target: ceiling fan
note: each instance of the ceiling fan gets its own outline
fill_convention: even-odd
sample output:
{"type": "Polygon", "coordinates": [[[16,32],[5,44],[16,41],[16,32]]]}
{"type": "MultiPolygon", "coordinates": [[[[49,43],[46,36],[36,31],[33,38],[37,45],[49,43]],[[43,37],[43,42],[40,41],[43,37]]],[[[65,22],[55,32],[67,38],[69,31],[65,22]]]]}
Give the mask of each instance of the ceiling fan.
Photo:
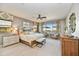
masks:
{"type": "Polygon", "coordinates": [[[46,18],[48,17],[42,16],[39,14],[38,15],[37,20],[40,19],[41,20],[45,18],[46,18]]]}

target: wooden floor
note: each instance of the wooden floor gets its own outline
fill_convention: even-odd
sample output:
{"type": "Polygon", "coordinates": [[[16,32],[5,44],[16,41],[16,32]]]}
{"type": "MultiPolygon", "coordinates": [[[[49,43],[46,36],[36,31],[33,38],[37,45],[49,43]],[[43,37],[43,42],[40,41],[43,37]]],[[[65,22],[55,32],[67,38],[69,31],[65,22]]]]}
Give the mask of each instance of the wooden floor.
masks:
{"type": "Polygon", "coordinates": [[[10,46],[4,48],[0,48],[0,56],[60,56],[61,54],[61,50],[60,41],[58,40],[51,39],[47,39],[47,43],[41,48],[36,47],[32,48],[31,48],[28,46],[24,44],[20,43],[10,46]]]}

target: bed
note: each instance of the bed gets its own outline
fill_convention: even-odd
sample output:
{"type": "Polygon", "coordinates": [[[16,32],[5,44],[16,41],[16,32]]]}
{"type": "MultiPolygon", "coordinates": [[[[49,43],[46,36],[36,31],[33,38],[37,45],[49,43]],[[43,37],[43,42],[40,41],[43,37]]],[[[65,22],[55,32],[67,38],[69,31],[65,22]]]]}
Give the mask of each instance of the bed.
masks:
{"type": "Polygon", "coordinates": [[[30,33],[28,34],[20,34],[20,42],[25,44],[31,47],[33,47],[35,43],[35,41],[36,41],[41,38],[43,38],[45,36],[41,33],[30,33]]]}

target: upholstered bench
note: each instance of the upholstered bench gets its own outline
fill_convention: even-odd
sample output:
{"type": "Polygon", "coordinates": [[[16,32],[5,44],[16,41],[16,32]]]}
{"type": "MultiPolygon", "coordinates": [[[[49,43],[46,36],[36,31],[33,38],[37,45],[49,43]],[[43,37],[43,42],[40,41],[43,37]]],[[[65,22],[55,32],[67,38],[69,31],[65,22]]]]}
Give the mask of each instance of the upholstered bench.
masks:
{"type": "Polygon", "coordinates": [[[32,41],[31,43],[32,45],[31,46],[32,48],[36,46],[40,48],[46,43],[46,38],[40,38],[40,39],[32,41]]]}
{"type": "Polygon", "coordinates": [[[41,38],[37,40],[36,41],[36,46],[41,48],[46,42],[46,38],[41,38]]]}

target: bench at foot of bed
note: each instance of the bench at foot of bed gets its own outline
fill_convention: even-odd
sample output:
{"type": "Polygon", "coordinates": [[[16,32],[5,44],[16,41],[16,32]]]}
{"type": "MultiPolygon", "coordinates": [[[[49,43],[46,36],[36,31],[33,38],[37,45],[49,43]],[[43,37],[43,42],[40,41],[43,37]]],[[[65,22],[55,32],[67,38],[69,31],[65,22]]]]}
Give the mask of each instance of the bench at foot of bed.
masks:
{"type": "Polygon", "coordinates": [[[41,38],[41,39],[31,41],[31,43],[28,42],[23,40],[20,40],[20,42],[29,46],[33,48],[34,47],[36,46],[41,48],[46,42],[46,39],[45,38],[41,38]]]}

